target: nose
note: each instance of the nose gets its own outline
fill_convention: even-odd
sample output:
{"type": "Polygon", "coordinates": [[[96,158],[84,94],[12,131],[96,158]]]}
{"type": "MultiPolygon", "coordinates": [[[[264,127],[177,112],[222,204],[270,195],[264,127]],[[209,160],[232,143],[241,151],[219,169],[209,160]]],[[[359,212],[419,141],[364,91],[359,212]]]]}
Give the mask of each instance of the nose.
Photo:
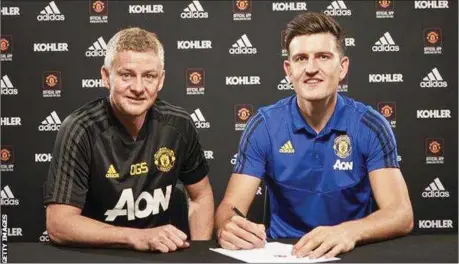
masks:
{"type": "Polygon", "coordinates": [[[143,81],[141,76],[137,77],[135,82],[130,85],[130,90],[135,93],[138,94],[142,93],[144,90],[144,86],[143,81]]]}
{"type": "Polygon", "coordinates": [[[308,75],[313,75],[317,73],[318,69],[314,59],[309,59],[306,64],[305,69],[305,73],[308,75]]]}

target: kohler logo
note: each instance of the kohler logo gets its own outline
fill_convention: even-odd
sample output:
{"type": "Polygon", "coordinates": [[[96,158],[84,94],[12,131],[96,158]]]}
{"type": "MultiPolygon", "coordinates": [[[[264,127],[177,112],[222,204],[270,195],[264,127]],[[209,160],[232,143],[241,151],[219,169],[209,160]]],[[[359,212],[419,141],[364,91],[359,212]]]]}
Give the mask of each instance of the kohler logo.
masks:
{"type": "Polygon", "coordinates": [[[444,0],[434,0],[426,1],[428,0],[424,0],[422,1],[415,1],[414,4],[415,9],[429,9],[433,8],[434,9],[445,8],[449,8],[448,3],[448,1],[444,0]]]}
{"type": "Polygon", "coordinates": [[[68,51],[68,44],[66,43],[34,43],[33,50],[34,48],[34,52],[61,52],[68,51]]]}
{"type": "Polygon", "coordinates": [[[449,219],[447,220],[419,220],[419,228],[430,228],[434,229],[441,228],[453,228],[453,221],[449,219]]]}
{"type": "Polygon", "coordinates": [[[272,10],[275,11],[306,11],[307,9],[307,3],[305,2],[274,2],[276,3],[272,3],[272,10]]]}
{"type": "Polygon", "coordinates": [[[369,74],[369,82],[372,83],[376,83],[395,82],[403,82],[403,74],[397,73],[393,73],[395,74],[369,74]]]}
{"type": "Polygon", "coordinates": [[[151,5],[129,5],[129,13],[131,14],[135,14],[154,13],[164,13],[163,9],[163,5],[153,5],[149,4],[151,5]]]}
{"type": "Polygon", "coordinates": [[[212,47],[212,41],[208,40],[179,40],[181,41],[177,41],[177,49],[211,49],[212,47]]]}
{"type": "Polygon", "coordinates": [[[420,119],[426,119],[431,118],[436,119],[451,118],[451,111],[447,109],[437,109],[433,110],[417,110],[417,118],[420,119]]]}
{"type": "Polygon", "coordinates": [[[259,76],[228,76],[230,77],[226,77],[226,85],[257,85],[261,84],[259,76]]]}

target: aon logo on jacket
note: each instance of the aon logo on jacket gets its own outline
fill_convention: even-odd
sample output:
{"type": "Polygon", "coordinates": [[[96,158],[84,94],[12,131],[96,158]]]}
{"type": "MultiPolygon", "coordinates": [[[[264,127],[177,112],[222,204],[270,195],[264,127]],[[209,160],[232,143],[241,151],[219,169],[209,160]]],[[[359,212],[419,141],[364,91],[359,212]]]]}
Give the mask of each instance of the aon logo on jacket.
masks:
{"type": "Polygon", "coordinates": [[[153,195],[148,192],[142,192],[135,201],[134,198],[132,188],[125,189],[123,190],[117,203],[114,208],[106,211],[104,216],[106,216],[105,221],[112,222],[118,217],[123,216],[127,216],[129,221],[135,220],[137,218],[144,218],[150,215],[157,215],[159,212],[161,206],[164,212],[168,209],[171,196],[172,189],[172,185],[167,185],[165,194],[160,187],[153,191],[153,195]],[[143,209],[140,209],[140,204],[147,204],[143,209]]]}

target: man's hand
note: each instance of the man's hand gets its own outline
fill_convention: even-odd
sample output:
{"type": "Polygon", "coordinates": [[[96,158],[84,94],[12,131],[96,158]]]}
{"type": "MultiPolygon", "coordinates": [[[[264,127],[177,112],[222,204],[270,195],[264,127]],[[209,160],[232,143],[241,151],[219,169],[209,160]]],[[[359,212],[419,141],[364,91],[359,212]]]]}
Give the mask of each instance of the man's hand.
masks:
{"type": "Polygon", "coordinates": [[[144,229],[130,229],[126,232],[128,232],[129,245],[133,248],[140,251],[159,251],[163,253],[174,251],[180,248],[184,248],[189,247],[189,244],[186,240],[188,236],[180,230],[175,227],[171,225],[165,225],[154,228],[144,229]]]}
{"type": "Polygon", "coordinates": [[[218,241],[222,248],[233,250],[242,249],[247,249],[260,248],[264,247],[265,241],[266,239],[265,226],[261,224],[257,224],[250,221],[242,217],[234,215],[223,226],[222,228],[217,231],[218,241]]]}
{"type": "Polygon", "coordinates": [[[338,254],[350,251],[355,247],[356,239],[351,228],[347,225],[339,225],[335,226],[320,226],[315,228],[310,232],[302,237],[293,247],[292,255],[296,255],[298,257],[303,257],[307,256],[314,259],[319,258],[323,256],[327,258],[335,257],[338,254]]]}

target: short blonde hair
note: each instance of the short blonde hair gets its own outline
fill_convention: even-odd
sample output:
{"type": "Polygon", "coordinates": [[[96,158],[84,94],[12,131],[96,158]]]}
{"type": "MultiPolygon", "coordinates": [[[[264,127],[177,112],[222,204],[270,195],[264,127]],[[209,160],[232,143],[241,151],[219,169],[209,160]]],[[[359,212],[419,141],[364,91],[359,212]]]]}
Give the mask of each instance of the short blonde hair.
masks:
{"type": "Polygon", "coordinates": [[[109,41],[107,45],[106,53],[104,61],[104,66],[108,68],[112,65],[116,52],[127,51],[134,51],[139,52],[154,51],[159,58],[162,68],[164,68],[164,51],[163,46],[159,40],[156,34],[137,27],[130,28],[124,29],[115,34],[109,41]]]}

